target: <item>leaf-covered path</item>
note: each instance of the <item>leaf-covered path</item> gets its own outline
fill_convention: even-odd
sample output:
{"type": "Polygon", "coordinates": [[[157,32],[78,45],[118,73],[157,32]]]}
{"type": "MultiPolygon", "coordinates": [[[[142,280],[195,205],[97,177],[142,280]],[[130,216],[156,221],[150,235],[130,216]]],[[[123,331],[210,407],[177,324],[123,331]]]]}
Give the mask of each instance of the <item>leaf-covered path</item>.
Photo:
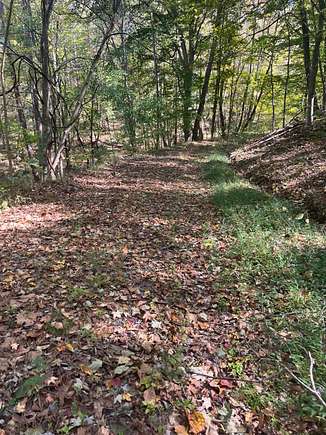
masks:
{"type": "MultiPolygon", "coordinates": [[[[208,185],[201,181],[201,148],[159,156],[122,157],[116,167],[77,176],[66,187],[58,186],[39,193],[35,202],[2,212],[0,230],[1,285],[0,318],[0,403],[2,407],[0,426],[7,434],[21,433],[32,428],[42,433],[115,434],[196,433],[215,434],[217,430],[240,431],[259,426],[252,413],[241,404],[227,397],[235,384],[232,379],[236,370],[231,371],[224,359],[231,339],[241,336],[246,329],[245,314],[236,316],[227,310],[221,311],[221,295],[214,286],[219,269],[211,264],[211,244],[213,239],[219,253],[223,254],[225,243],[219,234],[218,218],[210,199],[208,185]]],[[[254,335],[248,332],[244,341],[249,342],[254,335]]]]}

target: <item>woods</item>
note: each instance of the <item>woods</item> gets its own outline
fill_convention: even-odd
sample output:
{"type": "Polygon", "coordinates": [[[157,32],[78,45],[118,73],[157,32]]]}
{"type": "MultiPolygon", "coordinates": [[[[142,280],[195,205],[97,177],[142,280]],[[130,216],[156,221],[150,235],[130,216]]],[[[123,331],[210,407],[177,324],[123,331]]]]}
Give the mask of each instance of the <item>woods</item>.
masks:
{"type": "Polygon", "coordinates": [[[326,433],[325,291],[326,287],[326,15],[326,0],[0,0],[0,435],[218,435],[255,434],[278,435],[326,433]]]}
{"type": "Polygon", "coordinates": [[[62,179],[67,168],[74,166],[77,154],[79,160],[90,163],[110,145],[115,143],[134,149],[160,149],[183,141],[209,139],[269,131],[285,125],[295,117],[304,118],[308,126],[324,111],[326,98],[325,73],[325,48],[324,2],[307,2],[268,1],[260,3],[229,0],[213,1],[191,1],[187,0],[142,2],[124,1],[18,1],[1,2],[2,49],[1,62],[1,115],[2,154],[6,157],[8,173],[25,170],[36,179],[62,179]]]}

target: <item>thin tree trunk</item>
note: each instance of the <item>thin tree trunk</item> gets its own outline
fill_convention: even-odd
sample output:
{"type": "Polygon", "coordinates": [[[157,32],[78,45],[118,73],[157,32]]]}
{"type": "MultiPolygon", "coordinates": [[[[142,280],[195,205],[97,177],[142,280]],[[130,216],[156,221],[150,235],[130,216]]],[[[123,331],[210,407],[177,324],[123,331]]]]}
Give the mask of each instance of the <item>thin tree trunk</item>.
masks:
{"type": "Polygon", "coordinates": [[[325,0],[319,0],[318,4],[319,6],[319,12],[317,32],[309,71],[308,89],[306,115],[306,122],[308,126],[312,126],[313,122],[314,114],[315,96],[316,90],[316,80],[318,69],[320,53],[320,46],[324,36],[324,26],[325,18],[324,14],[325,6],[325,0]]]}
{"type": "Polygon", "coordinates": [[[213,64],[216,52],[217,44],[217,39],[214,35],[210,51],[209,58],[206,69],[205,74],[204,80],[200,95],[198,108],[194,125],[192,139],[195,141],[199,140],[200,125],[202,118],[205,106],[211,74],[213,64]]]}
{"type": "MultiPolygon", "coordinates": [[[[1,63],[0,78],[0,83],[2,95],[3,105],[3,134],[4,144],[6,148],[7,154],[8,164],[9,170],[9,174],[13,174],[13,154],[10,141],[9,120],[8,113],[7,100],[5,78],[5,71],[6,53],[9,41],[9,34],[13,10],[14,0],[10,0],[8,11],[8,15],[6,21],[2,16],[2,20],[4,32],[4,37],[2,57],[1,63]]],[[[3,5],[1,1],[1,9],[3,13],[3,5]]]]}
{"type": "Polygon", "coordinates": [[[155,84],[156,100],[156,123],[155,142],[155,146],[158,150],[160,146],[161,126],[161,117],[160,113],[161,107],[160,109],[161,104],[160,91],[159,72],[159,68],[157,54],[155,25],[154,20],[153,13],[151,13],[151,20],[153,28],[152,48],[153,50],[153,60],[155,84]]]}
{"type": "Polygon", "coordinates": [[[40,165],[43,169],[42,177],[50,175],[51,178],[56,178],[53,169],[50,164],[51,160],[50,150],[51,134],[50,104],[49,63],[49,30],[50,20],[55,0],[42,0],[41,6],[42,20],[41,42],[40,47],[40,52],[42,75],[41,83],[42,95],[41,126],[41,133],[38,152],[40,165]],[[48,173],[46,175],[46,169],[48,169],[48,173]]]}
{"type": "Polygon", "coordinates": [[[271,66],[271,59],[270,61],[267,70],[266,70],[264,78],[258,95],[252,107],[250,107],[247,115],[246,120],[242,126],[241,131],[244,131],[252,121],[254,119],[257,109],[258,106],[262,97],[266,82],[266,78],[268,78],[268,76],[271,66]]]}
{"type": "Polygon", "coordinates": [[[289,30],[288,33],[288,43],[287,62],[287,67],[286,78],[284,88],[283,107],[283,112],[282,123],[283,127],[285,127],[286,121],[286,115],[287,99],[289,83],[290,73],[291,50],[291,40],[289,30]]]}
{"type": "Polygon", "coordinates": [[[275,116],[275,99],[274,82],[273,73],[274,55],[274,50],[273,50],[271,58],[270,76],[271,90],[271,97],[272,113],[271,126],[271,130],[274,131],[275,129],[275,121],[276,123],[275,116]]]}

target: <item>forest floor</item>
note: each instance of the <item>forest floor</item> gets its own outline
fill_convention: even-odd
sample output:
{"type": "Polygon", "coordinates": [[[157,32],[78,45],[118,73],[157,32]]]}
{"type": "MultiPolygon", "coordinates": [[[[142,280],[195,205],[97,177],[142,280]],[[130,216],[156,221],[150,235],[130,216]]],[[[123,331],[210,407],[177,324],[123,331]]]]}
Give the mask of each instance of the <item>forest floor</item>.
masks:
{"type": "Polygon", "coordinates": [[[312,216],[322,222],[326,222],[326,146],[325,119],[316,121],[313,129],[307,129],[304,125],[299,123],[284,130],[279,130],[274,133],[252,141],[235,151],[232,155],[232,160],[237,170],[255,183],[261,185],[265,189],[274,194],[288,198],[304,206],[312,216]]]}
{"type": "Polygon", "coordinates": [[[305,376],[306,366],[300,352],[308,337],[313,346],[315,359],[320,363],[320,309],[317,292],[322,282],[324,234],[283,205],[238,179],[223,156],[209,155],[213,150],[204,144],[153,156],[122,156],[116,165],[76,175],[68,183],[34,190],[31,200],[1,212],[0,231],[1,290],[0,313],[0,434],[141,434],[157,434],[322,433],[323,417],[314,399],[305,398],[298,402],[304,391],[286,373],[282,364],[288,363],[298,376],[305,376]],[[293,364],[292,353],[300,363],[296,370],[293,364]],[[300,407],[306,411],[300,417],[297,411],[300,407]]]}

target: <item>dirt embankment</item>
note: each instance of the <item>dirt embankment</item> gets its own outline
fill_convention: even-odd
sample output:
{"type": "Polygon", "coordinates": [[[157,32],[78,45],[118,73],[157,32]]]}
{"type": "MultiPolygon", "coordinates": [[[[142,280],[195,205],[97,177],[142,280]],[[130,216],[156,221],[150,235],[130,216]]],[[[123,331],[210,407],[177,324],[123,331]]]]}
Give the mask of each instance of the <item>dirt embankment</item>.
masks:
{"type": "Polygon", "coordinates": [[[307,129],[303,124],[299,123],[274,132],[268,135],[250,142],[231,154],[232,164],[242,175],[269,191],[304,205],[312,216],[321,222],[326,222],[326,120],[319,120],[312,129],[307,129]]]}

